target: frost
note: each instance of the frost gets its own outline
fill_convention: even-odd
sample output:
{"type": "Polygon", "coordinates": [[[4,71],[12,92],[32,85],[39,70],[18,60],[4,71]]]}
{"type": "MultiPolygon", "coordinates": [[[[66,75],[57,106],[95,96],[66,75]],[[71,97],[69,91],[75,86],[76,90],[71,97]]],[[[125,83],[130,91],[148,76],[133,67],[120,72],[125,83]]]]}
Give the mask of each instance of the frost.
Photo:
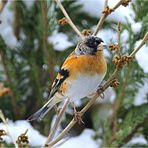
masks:
{"type": "Polygon", "coordinates": [[[64,33],[60,33],[54,32],[51,37],[50,35],[48,38],[48,42],[53,44],[53,45],[55,49],[55,50],[62,51],[69,47],[73,45],[73,43],[69,41],[68,40],[68,35],[67,37],[64,33]]]}

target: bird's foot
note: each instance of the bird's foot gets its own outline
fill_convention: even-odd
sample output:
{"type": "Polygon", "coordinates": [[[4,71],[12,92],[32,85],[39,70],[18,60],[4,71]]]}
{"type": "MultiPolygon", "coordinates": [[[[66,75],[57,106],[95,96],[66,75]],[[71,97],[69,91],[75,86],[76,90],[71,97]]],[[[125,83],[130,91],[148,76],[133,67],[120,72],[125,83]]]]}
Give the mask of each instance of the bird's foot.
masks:
{"type": "Polygon", "coordinates": [[[104,90],[102,85],[101,84],[98,88],[97,93],[100,94],[100,98],[103,99],[104,99],[104,91],[103,93],[104,90]]]}
{"type": "Polygon", "coordinates": [[[74,118],[76,122],[77,120],[78,124],[82,124],[80,123],[84,124],[84,121],[82,120],[81,113],[80,112],[76,110],[74,103],[73,102],[74,114],[74,118]]]}
{"type": "Polygon", "coordinates": [[[84,124],[84,121],[82,120],[81,113],[76,111],[75,113],[74,111],[74,119],[79,123],[77,124],[82,124],[80,123],[84,124]]]}

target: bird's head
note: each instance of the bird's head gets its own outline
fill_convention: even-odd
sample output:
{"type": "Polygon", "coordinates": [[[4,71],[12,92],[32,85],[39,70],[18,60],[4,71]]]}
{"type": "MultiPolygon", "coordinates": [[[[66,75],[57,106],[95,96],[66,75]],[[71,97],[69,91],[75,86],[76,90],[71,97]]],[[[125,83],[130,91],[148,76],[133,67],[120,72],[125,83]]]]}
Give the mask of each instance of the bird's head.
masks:
{"type": "Polygon", "coordinates": [[[95,55],[98,50],[103,50],[104,46],[103,41],[101,38],[94,36],[89,36],[85,38],[80,42],[79,42],[75,50],[75,53],[78,55],[95,55]]]}

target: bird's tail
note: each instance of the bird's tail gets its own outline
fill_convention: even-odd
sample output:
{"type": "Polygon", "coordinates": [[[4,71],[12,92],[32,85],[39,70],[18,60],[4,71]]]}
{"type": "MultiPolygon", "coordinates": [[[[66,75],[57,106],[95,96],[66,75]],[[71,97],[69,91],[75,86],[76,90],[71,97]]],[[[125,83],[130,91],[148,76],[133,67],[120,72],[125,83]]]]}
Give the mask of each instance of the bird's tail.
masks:
{"type": "Polygon", "coordinates": [[[53,97],[53,98],[50,99],[45,105],[32,115],[28,118],[28,121],[39,120],[39,121],[43,119],[46,114],[48,113],[51,108],[53,108],[53,106],[59,102],[61,101],[59,100],[57,100],[57,99],[53,97]]]}

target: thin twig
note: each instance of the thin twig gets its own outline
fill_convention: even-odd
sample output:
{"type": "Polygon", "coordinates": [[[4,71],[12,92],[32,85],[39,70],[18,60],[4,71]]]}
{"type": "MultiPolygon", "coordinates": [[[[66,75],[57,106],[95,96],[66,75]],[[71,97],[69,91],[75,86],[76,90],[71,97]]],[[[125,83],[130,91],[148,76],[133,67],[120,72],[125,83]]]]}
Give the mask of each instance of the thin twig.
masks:
{"type": "Polygon", "coordinates": [[[114,11],[121,5],[122,5],[123,1],[124,0],[120,0],[113,8],[109,8],[107,5],[107,2],[105,1],[104,11],[107,7],[109,9],[109,13],[106,13],[104,12],[99,21],[96,28],[95,33],[94,31],[93,35],[97,35],[98,32],[101,28],[107,16],[109,15],[114,11]]]}
{"type": "Polygon", "coordinates": [[[70,102],[71,101],[67,98],[61,110],[60,111],[59,115],[58,116],[52,129],[51,130],[51,131],[46,141],[46,145],[45,143],[46,146],[50,141],[51,143],[51,141],[53,138],[61,122],[63,116],[66,110],[66,109],[68,106],[70,102]]]}
{"type": "Polygon", "coordinates": [[[1,0],[0,3],[0,12],[1,14],[5,6],[6,5],[8,0],[1,0]]]}
{"type": "Polygon", "coordinates": [[[65,9],[61,3],[60,0],[55,0],[58,5],[66,18],[69,24],[77,34],[82,40],[84,38],[81,33],[74,24],[71,19],[67,13],[65,9]]]}
{"type": "MultiPolygon", "coordinates": [[[[100,19],[97,25],[96,30],[93,34],[95,36],[98,32],[103,24],[106,17],[106,14],[104,12],[100,19]]],[[[104,9],[105,11],[105,9],[108,5],[108,0],[105,0],[104,9]]]]}
{"type": "Polygon", "coordinates": [[[148,32],[147,32],[144,37],[142,41],[138,47],[128,56],[133,57],[135,56],[135,55],[141,48],[148,40],[148,32]]]}
{"type": "Polygon", "coordinates": [[[119,56],[121,56],[121,52],[120,39],[121,28],[121,24],[122,23],[118,22],[118,31],[117,29],[118,35],[118,50],[119,56]]]}
{"type": "MultiPolygon", "coordinates": [[[[95,96],[95,97],[90,100],[84,108],[80,111],[80,115],[82,116],[92,105],[96,100],[98,97],[99,96],[108,88],[115,78],[119,73],[122,70],[120,69],[115,69],[113,73],[107,81],[97,92],[98,92],[95,96]]],[[[73,118],[72,120],[63,131],[59,134],[57,138],[50,143],[48,144],[51,146],[52,146],[61,140],[68,131],[73,127],[76,122],[77,121],[73,118]]],[[[144,44],[147,40],[148,36],[147,38],[147,32],[143,39],[140,45],[135,49],[133,53],[130,54],[131,57],[135,57],[134,56],[144,44]]]]}
{"type": "Polygon", "coordinates": [[[105,0],[104,9],[108,6],[108,0],[105,0]]]}

